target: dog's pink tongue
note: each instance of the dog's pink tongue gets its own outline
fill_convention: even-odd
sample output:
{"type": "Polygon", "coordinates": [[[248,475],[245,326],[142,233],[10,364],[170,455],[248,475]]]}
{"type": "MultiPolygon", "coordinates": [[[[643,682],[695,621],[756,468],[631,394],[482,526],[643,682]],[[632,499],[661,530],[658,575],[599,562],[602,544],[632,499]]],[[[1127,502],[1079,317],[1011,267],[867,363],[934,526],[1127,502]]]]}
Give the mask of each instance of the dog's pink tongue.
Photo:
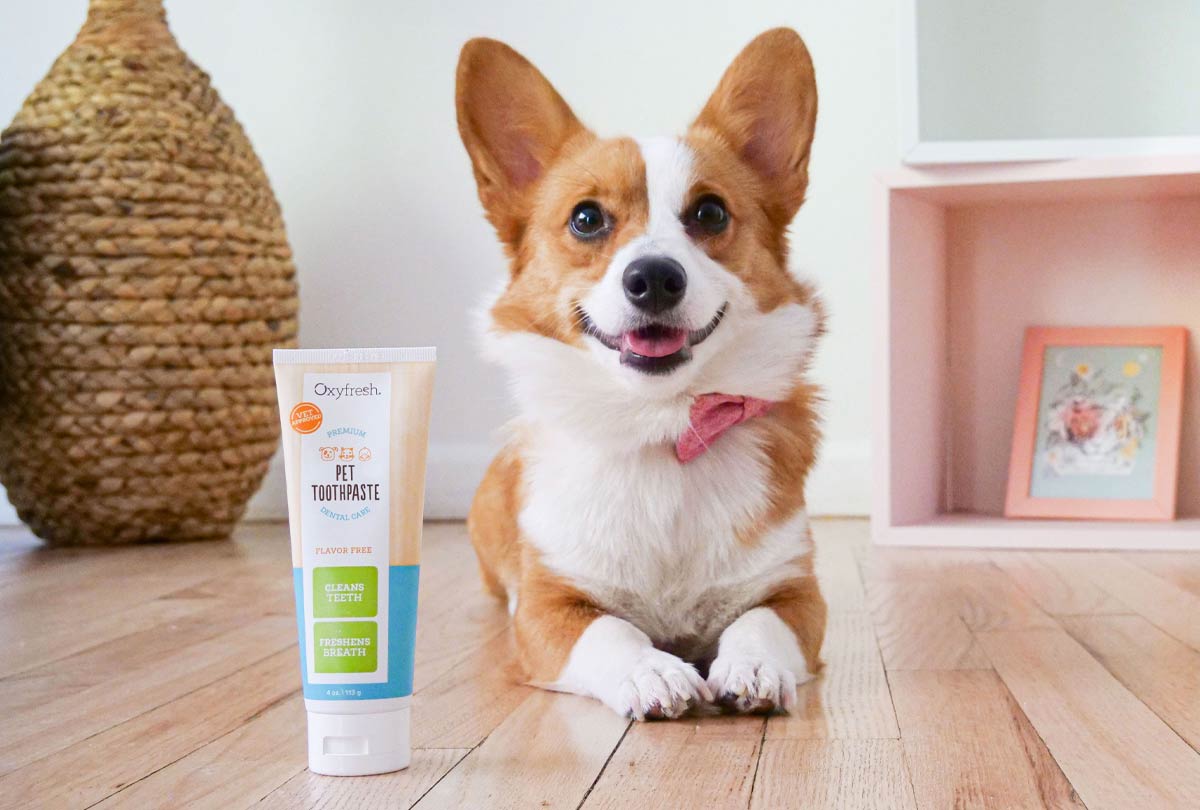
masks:
{"type": "Polygon", "coordinates": [[[682,329],[664,329],[660,330],[646,331],[641,330],[625,333],[623,337],[624,346],[635,353],[647,357],[665,357],[673,354],[682,349],[686,341],[686,331],[682,329]]]}

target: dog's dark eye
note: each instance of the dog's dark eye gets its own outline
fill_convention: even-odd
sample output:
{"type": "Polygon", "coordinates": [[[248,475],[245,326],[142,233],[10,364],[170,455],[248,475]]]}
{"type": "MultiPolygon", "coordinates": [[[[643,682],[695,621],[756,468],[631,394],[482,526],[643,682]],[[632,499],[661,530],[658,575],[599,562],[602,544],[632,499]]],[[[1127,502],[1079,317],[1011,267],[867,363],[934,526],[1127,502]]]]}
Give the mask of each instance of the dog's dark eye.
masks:
{"type": "Polygon", "coordinates": [[[695,203],[685,220],[685,224],[689,230],[694,230],[709,235],[719,234],[726,228],[729,220],[729,215],[724,203],[720,198],[714,195],[705,195],[695,203]]]}
{"type": "Polygon", "coordinates": [[[605,216],[599,205],[592,201],[585,201],[576,205],[571,214],[569,222],[570,231],[578,238],[586,240],[598,237],[608,228],[605,216]]]}

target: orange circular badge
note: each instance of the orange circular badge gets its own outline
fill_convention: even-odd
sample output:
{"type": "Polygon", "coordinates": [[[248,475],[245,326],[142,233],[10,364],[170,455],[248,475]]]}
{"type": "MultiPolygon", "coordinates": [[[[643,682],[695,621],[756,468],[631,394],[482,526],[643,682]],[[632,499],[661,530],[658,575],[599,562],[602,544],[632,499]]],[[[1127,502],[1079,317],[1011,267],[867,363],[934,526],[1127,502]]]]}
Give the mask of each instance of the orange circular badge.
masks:
{"type": "Polygon", "coordinates": [[[310,434],[316,431],[322,423],[323,415],[319,407],[313,403],[307,402],[300,402],[292,408],[290,415],[290,425],[295,432],[302,434],[310,434]]]}

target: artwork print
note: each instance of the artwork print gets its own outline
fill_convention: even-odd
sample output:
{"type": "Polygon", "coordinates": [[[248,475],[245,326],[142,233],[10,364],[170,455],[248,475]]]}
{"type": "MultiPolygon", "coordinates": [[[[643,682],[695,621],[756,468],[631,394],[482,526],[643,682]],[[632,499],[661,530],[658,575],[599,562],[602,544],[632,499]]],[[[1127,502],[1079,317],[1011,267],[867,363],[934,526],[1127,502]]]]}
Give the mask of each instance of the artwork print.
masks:
{"type": "Polygon", "coordinates": [[[1050,346],[1045,347],[1037,419],[1037,433],[1028,495],[1039,498],[1146,499],[1154,496],[1159,399],[1162,379],[1162,348],[1157,346],[1050,346]]]}

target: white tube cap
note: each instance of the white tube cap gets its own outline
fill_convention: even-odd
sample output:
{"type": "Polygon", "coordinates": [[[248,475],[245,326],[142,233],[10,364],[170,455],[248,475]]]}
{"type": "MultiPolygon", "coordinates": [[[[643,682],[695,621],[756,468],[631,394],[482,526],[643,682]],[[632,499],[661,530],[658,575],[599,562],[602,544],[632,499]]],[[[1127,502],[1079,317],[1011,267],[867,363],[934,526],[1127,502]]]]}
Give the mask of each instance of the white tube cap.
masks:
{"type": "Polygon", "coordinates": [[[351,714],[335,714],[308,712],[308,754],[309,770],[314,773],[335,776],[352,776],[384,773],[407,768],[411,759],[411,742],[410,735],[411,707],[386,712],[351,714]]]}

